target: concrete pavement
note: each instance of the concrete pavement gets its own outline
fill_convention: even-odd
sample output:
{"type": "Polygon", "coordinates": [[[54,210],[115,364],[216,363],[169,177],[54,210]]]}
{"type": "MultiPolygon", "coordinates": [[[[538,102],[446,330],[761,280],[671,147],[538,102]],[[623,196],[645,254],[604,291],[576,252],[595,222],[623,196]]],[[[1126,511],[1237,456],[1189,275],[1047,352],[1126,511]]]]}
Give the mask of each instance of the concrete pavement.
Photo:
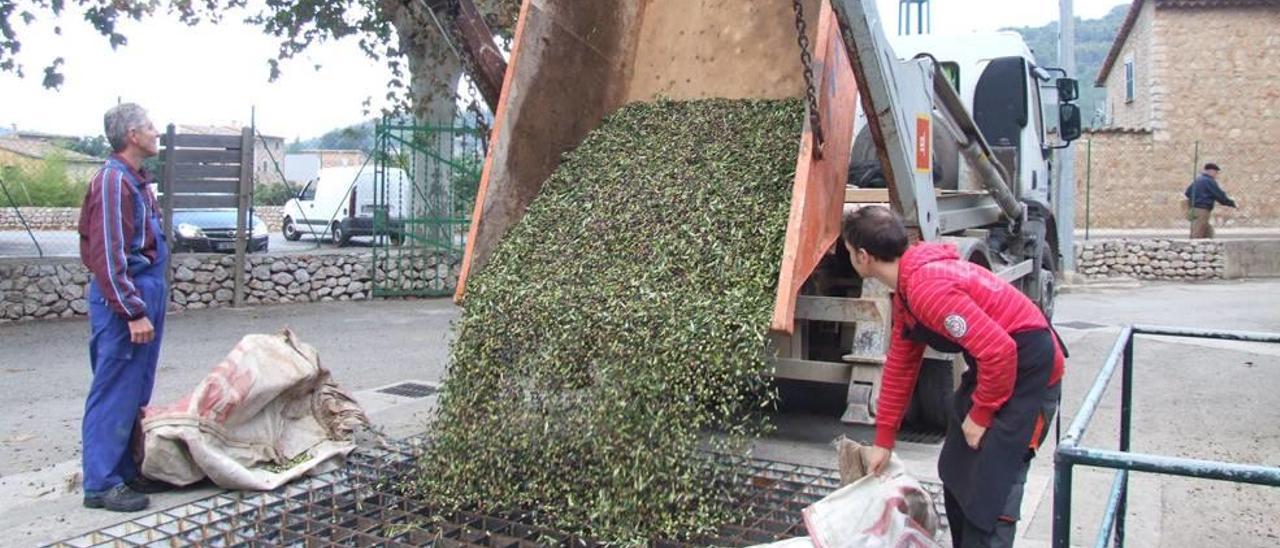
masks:
{"type": "MultiPolygon", "coordinates": [[[[189,390],[245,332],[271,332],[287,324],[319,350],[324,365],[365,404],[376,422],[398,435],[420,431],[432,401],[403,402],[372,392],[377,387],[405,380],[439,381],[444,375],[450,322],[458,312],[447,301],[378,301],[265,307],[243,310],[199,310],[171,316],[154,401],[170,401],[189,390]]],[[[51,541],[119,522],[123,516],[79,508],[80,493],[72,488],[78,466],[79,418],[89,377],[83,320],[0,325],[0,411],[8,418],[0,427],[0,530],[8,531],[0,544],[27,545],[51,541]]],[[[1280,349],[1253,344],[1174,341],[1154,338],[1139,342],[1134,446],[1141,451],[1277,465],[1280,452],[1280,407],[1273,405],[1280,385],[1280,349]]],[[[1086,289],[1060,296],[1056,321],[1071,352],[1064,393],[1064,417],[1072,417],[1123,323],[1163,323],[1218,328],[1280,331],[1280,280],[1086,289]]],[[[1280,505],[1280,489],[1138,475],[1131,485],[1130,546],[1275,546],[1280,529],[1273,510],[1280,505]]],[[[840,432],[867,441],[871,429],[845,427],[832,417],[786,415],[778,417],[779,433],[756,444],[758,457],[831,467],[836,462],[828,441],[840,432]]],[[[1019,546],[1047,546],[1051,523],[1051,459],[1047,455],[1035,460],[1024,499],[1019,546]]],[[[1076,473],[1075,544],[1091,544],[1110,474],[1083,469],[1076,473]]],[[[1102,447],[1115,447],[1119,393],[1113,386],[1094,420],[1087,443],[1102,447]]],[[[897,451],[913,474],[932,479],[938,445],[902,443],[897,451]]],[[[207,487],[157,497],[155,508],[178,505],[213,491],[207,487]]]]}

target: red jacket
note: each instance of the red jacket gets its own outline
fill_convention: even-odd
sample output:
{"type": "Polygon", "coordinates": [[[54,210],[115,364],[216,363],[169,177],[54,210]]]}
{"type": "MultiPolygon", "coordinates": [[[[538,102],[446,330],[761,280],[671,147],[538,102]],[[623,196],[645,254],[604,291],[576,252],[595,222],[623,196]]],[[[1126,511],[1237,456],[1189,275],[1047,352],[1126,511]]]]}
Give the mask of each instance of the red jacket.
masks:
{"type": "MultiPolygon", "coordinates": [[[[912,314],[929,329],[960,345],[976,359],[979,371],[970,417],[981,426],[989,426],[994,415],[1012,394],[1017,372],[1017,347],[1010,334],[1049,327],[1037,306],[1016,288],[978,265],[960,260],[954,247],[948,244],[922,243],[908,249],[899,262],[898,287],[893,302],[891,342],[883,372],[877,409],[876,446],[891,448],[916,382],[926,344],[907,339],[904,332],[916,326],[912,314]],[[911,314],[904,309],[900,295],[905,295],[911,314]]],[[[1056,384],[1063,376],[1064,360],[1061,348],[1055,344],[1055,361],[1048,385],[1056,384]]]]}

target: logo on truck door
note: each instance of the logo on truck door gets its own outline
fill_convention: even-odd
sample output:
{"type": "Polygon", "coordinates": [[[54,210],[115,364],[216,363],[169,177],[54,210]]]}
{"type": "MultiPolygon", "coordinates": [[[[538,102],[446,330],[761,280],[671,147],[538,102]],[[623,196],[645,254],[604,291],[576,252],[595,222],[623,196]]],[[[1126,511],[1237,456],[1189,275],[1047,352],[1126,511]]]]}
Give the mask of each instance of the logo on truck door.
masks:
{"type": "Polygon", "coordinates": [[[927,114],[918,114],[916,119],[915,164],[917,173],[927,173],[931,171],[931,116],[927,114]]]}

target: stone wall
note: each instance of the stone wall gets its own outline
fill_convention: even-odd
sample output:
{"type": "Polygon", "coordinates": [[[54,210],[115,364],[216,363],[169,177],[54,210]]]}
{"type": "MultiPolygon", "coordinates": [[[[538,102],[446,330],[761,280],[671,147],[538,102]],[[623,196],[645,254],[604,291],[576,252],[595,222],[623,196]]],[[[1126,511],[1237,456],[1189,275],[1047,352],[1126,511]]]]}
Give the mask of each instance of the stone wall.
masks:
{"type": "Polygon", "coordinates": [[[1197,166],[1211,160],[1223,167],[1218,183],[1238,204],[1238,209],[1221,206],[1214,209],[1214,225],[1220,227],[1280,227],[1280,194],[1274,191],[1280,187],[1280,169],[1275,169],[1275,151],[1280,149],[1280,142],[1272,144],[1256,142],[1155,140],[1152,133],[1108,130],[1088,133],[1076,145],[1076,226],[1083,227],[1087,223],[1094,228],[1185,228],[1189,226],[1182,208],[1183,192],[1198,171],[1197,166]]]}
{"type": "Polygon", "coordinates": [[[32,230],[50,231],[75,230],[78,224],[80,208],[72,208],[19,207],[16,213],[12,207],[0,207],[0,231],[11,231],[24,230],[23,218],[32,230]]]}
{"type": "Polygon", "coordinates": [[[1273,30],[1280,27],[1280,5],[1222,5],[1194,7],[1161,5],[1144,1],[1139,16],[1106,80],[1109,127],[1077,141],[1077,225],[1084,226],[1085,186],[1092,184],[1090,226],[1105,228],[1179,228],[1187,226],[1179,208],[1183,192],[1202,163],[1215,162],[1224,168],[1218,182],[1240,204],[1240,209],[1220,208],[1214,212],[1218,226],[1280,227],[1280,170],[1275,169],[1275,151],[1280,149],[1280,88],[1275,87],[1273,75],[1280,70],[1280,41],[1273,30]],[[1134,103],[1124,104],[1124,56],[1135,56],[1137,92],[1134,103]],[[1087,167],[1089,140],[1092,144],[1092,178],[1087,167]]]}
{"type": "Polygon", "coordinates": [[[263,220],[268,226],[269,230],[273,232],[279,232],[281,228],[283,216],[283,206],[257,206],[253,209],[257,216],[263,220]]]}
{"type": "MultiPolygon", "coordinates": [[[[1153,43],[1152,28],[1154,20],[1155,2],[1144,2],[1137,18],[1122,49],[1110,69],[1104,84],[1107,98],[1104,104],[1108,125],[1113,127],[1150,129],[1152,121],[1152,94],[1157,66],[1152,58],[1153,43]],[[1132,60],[1134,64],[1134,101],[1126,101],[1125,60],[1132,60]]],[[[1084,113],[1087,120],[1093,113],[1084,113]]],[[[1093,82],[1081,82],[1082,86],[1093,82]]]]}
{"type": "Polygon", "coordinates": [[[1077,273],[1089,278],[1126,277],[1147,280],[1204,280],[1225,278],[1227,274],[1228,258],[1225,243],[1213,240],[1187,240],[1154,239],[1150,240],[1101,240],[1077,242],[1077,273]]]}
{"type": "MultiPolygon", "coordinates": [[[[76,230],[79,219],[80,208],[62,208],[20,207],[19,211],[33,230],[50,231],[76,230]]],[[[271,231],[276,232],[280,231],[283,214],[283,206],[259,206],[254,209],[255,213],[266,223],[271,231]]],[[[24,230],[19,216],[12,207],[0,207],[0,231],[24,230]]]]}
{"type": "MultiPolygon", "coordinates": [[[[361,300],[372,297],[372,259],[368,251],[307,255],[248,256],[246,266],[246,305],[361,300]]],[[[90,276],[76,258],[0,260],[0,321],[64,318],[88,314],[85,290],[90,276]]],[[[170,310],[231,306],[234,295],[234,260],[231,256],[207,254],[187,254],[174,257],[174,272],[170,298],[170,310]]],[[[460,267],[460,257],[415,256],[396,261],[397,270],[380,276],[398,289],[427,288],[443,293],[455,286],[460,267]]]]}
{"type": "Polygon", "coordinates": [[[1280,26],[1280,6],[1270,1],[1269,5],[1204,8],[1157,8],[1156,26],[1153,30],[1161,58],[1160,86],[1168,90],[1157,111],[1162,123],[1157,129],[1157,139],[1165,132],[1173,140],[1187,140],[1279,143],[1280,139],[1280,88],[1276,87],[1274,75],[1280,71],[1280,39],[1275,32],[1280,26]]]}

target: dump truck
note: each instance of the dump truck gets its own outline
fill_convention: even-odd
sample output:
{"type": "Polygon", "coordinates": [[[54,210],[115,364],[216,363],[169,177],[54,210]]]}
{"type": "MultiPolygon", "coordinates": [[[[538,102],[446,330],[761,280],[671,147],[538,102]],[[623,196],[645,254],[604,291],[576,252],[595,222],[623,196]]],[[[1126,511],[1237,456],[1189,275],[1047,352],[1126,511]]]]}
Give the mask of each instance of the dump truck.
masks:
{"type": "MultiPolygon", "coordinates": [[[[1027,45],[1015,34],[886,38],[873,0],[698,0],[615,0],[604,2],[525,0],[518,20],[466,246],[456,299],[465,300],[467,278],[482,268],[504,234],[518,221],[567,150],[574,148],[610,112],[629,102],[658,100],[806,98],[807,122],[797,146],[794,186],[769,338],[776,379],[847,386],[844,422],[872,424],[890,328],[890,292],[876,281],[860,279],[851,267],[839,234],[845,210],[873,204],[887,205],[903,216],[915,239],[953,242],[963,257],[1014,283],[1051,316],[1059,252],[1050,191],[1057,152],[1080,134],[1075,81],[1059,70],[1037,66],[1027,45]]],[[[924,428],[944,426],[950,397],[962,371],[955,356],[929,354],[908,414],[924,428]]]]}

